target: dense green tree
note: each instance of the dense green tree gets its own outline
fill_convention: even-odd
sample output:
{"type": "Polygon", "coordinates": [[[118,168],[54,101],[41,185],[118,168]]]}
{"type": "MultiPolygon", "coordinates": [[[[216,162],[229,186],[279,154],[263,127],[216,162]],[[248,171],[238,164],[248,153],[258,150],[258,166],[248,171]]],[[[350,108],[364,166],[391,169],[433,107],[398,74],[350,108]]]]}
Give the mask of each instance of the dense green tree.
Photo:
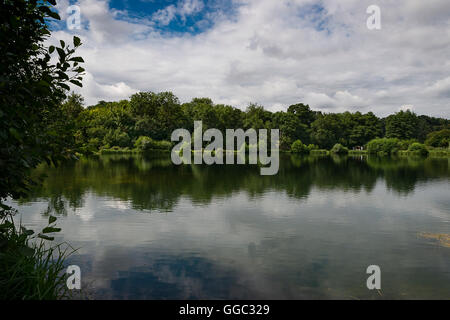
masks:
{"type": "Polygon", "coordinates": [[[62,105],[62,108],[65,115],[71,119],[75,120],[84,109],[84,99],[80,94],[72,93],[67,97],[67,98],[62,105]]]}
{"type": "Polygon", "coordinates": [[[311,125],[311,135],[312,141],[318,145],[323,148],[330,149],[334,144],[339,143],[346,144],[344,136],[344,131],[345,129],[343,125],[342,119],[339,114],[333,114],[329,113],[318,117],[311,125]]]}
{"type": "Polygon", "coordinates": [[[300,120],[295,114],[287,112],[277,112],[273,114],[272,121],[272,128],[278,128],[280,131],[280,148],[283,150],[289,150],[293,142],[298,139],[306,142],[304,143],[309,143],[310,141],[308,130],[308,126],[300,121],[300,120]]]}
{"type": "Polygon", "coordinates": [[[425,144],[429,146],[436,147],[450,148],[450,129],[443,129],[443,130],[432,132],[427,135],[427,140],[426,138],[425,144]]]}
{"type": "Polygon", "coordinates": [[[61,40],[58,46],[46,46],[45,41],[50,35],[49,25],[52,19],[59,19],[58,13],[52,11],[55,0],[1,0],[0,5],[0,190],[0,299],[55,299],[65,297],[66,290],[63,264],[66,253],[62,247],[47,246],[35,240],[53,240],[51,233],[60,231],[55,225],[55,217],[49,216],[48,226],[36,235],[21,224],[17,226],[13,215],[17,211],[1,202],[7,197],[17,197],[26,195],[30,190],[30,186],[36,183],[32,178],[32,170],[45,161],[56,164],[75,155],[75,119],[80,111],[77,105],[77,98],[73,95],[66,100],[66,92],[70,90],[69,83],[80,86],[84,69],[78,65],[84,59],[74,56],[75,50],[82,44],[78,37],[73,37],[73,43],[67,44],[61,40]]]}
{"type": "Polygon", "coordinates": [[[349,129],[348,142],[347,146],[350,147],[358,146],[362,146],[374,138],[383,136],[383,126],[380,120],[371,112],[364,114],[359,113],[361,112],[357,112],[352,115],[353,119],[353,125],[349,129]]]}
{"type": "Polygon", "coordinates": [[[2,0],[0,4],[1,8],[0,13],[0,75],[1,79],[0,88],[0,167],[2,179],[0,179],[0,198],[12,195],[19,195],[26,191],[30,182],[29,169],[34,167],[44,160],[56,162],[73,154],[73,138],[68,136],[64,120],[65,115],[61,107],[70,83],[81,86],[81,75],[84,69],[78,65],[84,60],[74,56],[75,49],[81,45],[80,38],[73,37],[73,44],[66,44],[63,40],[58,47],[43,45],[50,33],[46,19],[59,19],[57,13],[51,10],[56,1],[2,0]]]}
{"type": "Polygon", "coordinates": [[[419,136],[419,119],[416,114],[409,110],[405,111],[403,110],[395,114],[391,115],[386,118],[386,138],[411,139],[417,139],[419,136]]]}
{"type": "Polygon", "coordinates": [[[296,115],[301,123],[309,127],[314,120],[316,120],[320,112],[314,111],[310,109],[309,105],[301,103],[297,103],[299,104],[290,105],[287,110],[288,113],[291,113],[296,115]]]}
{"type": "Polygon", "coordinates": [[[245,129],[252,128],[257,130],[258,129],[271,128],[271,113],[263,108],[265,107],[252,103],[247,107],[246,111],[243,116],[243,125],[245,129]]]}
{"type": "Polygon", "coordinates": [[[219,121],[218,116],[215,110],[212,100],[208,98],[195,98],[189,103],[183,104],[183,111],[189,121],[188,125],[191,132],[193,129],[193,121],[203,121],[203,131],[209,128],[217,128],[219,121]]]}
{"type": "Polygon", "coordinates": [[[417,118],[419,118],[419,128],[418,139],[422,142],[424,142],[427,138],[428,134],[445,129],[450,129],[450,120],[441,118],[430,117],[425,115],[421,115],[417,118]]]}
{"type": "MultiPolygon", "coordinates": [[[[215,104],[208,98],[194,98],[189,102],[180,104],[177,98],[170,92],[155,93],[151,92],[141,92],[131,96],[129,101],[109,102],[101,101],[97,105],[86,108],[78,117],[79,124],[77,133],[89,148],[104,146],[110,147],[122,145],[127,141],[126,146],[132,147],[140,135],[155,140],[170,140],[171,132],[177,128],[185,128],[193,132],[194,121],[199,120],[203,121],[203,132],[209,128],[217,128],[225,134],[226,129],[244,128],[265,129],[280,129],[280,150],[290,150],[293,142],[299,139],[306,144],[316,143],[317,147],[329,149],[338,143],[348,148],[365,145],[373,139],[384,136],[385,129],[384,124],[388,123],[392,126],[399,121],[404,122],[404,113],[400,113],[391,117],[380,119],[372,113],[350,112],[323,114],[319,112],[310,110],[309,106],[301,103],[289,106],[287,112],[279,111],[273,113],[256,104],[250,104],[245,112],[229,105],[215,104]]],[[[420,116],[419,122],[426,123],[428,129],[446,125],[448,120],[420,116]]],[[[417,142],[417,137],[399,141],[398,150],[406,150],[413,142],[417,142]]],[[[391,135],[395,130],[389,128],[391,135]]],[[[418,118],[412,113],[413,118],[418,118]]]]}
{"type": "Polygon", "coordinates": [[[217,120],[218,122],[216,128],[223,132],[227,129],[237,129],[243,127],[242,120],[243,122],[243,113],[240,109],[227,105],[220,104],[215,106],[214,109],[216,113],[217,120]]]}

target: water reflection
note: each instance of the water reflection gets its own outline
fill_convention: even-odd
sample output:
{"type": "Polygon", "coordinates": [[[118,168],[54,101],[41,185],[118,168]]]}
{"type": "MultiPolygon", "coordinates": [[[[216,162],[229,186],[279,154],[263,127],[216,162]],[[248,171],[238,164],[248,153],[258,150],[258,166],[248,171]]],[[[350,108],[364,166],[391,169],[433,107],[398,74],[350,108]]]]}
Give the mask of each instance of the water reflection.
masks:
{"type": "Polygon", "coordinates": [[[44,215],[60,214],[61,238],[82,249],[69,261],[82,267],[84,283],[91,283],[92,295],[97,298],[194,299],[198,298],[235,299],[370,298],[450,298],[450,249],[417,236],[420,232],[449,233],[450,215],[448,159],[302,157],[286,156],[281,159],[279,173],[274,176],[259,176],[259,167],[242,165],[226,166],[187,165],[174,167],[168,157],[147,158],[139,156],[104,156],[79,161],[54,169],[41,166],[34,174],[48,174],[42,187],[34,190],[30,198],[19,200],[24,222],[36,226],[45,224],[44,215]],[[382,295],[367,290],[365,269],[369,264],[379,264],[383,273],[382,295]]]}

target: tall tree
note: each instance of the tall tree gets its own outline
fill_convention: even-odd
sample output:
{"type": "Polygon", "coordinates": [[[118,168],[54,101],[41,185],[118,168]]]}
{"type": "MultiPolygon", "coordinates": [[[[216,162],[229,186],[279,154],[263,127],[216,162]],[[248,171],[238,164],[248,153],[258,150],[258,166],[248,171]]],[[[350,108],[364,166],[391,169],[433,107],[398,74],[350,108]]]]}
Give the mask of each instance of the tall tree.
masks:
{"type": "Polygon", "coordinates": [[[74,56],[75,49],[82,44],[78,37],[73,37],[73,45],[60,40],[60,47],[45,46],[44,42],[50,34],[46,21],[59,18],[58,14],[51,10],[55,0],[2,0],[0,4],[0,75],[1,79],[0,88],[0,176],[0,199],[10,195],[15,196],[23,194],[31,183],[29,170],[44,160],[54,163],[73,154],[72,146],[61,135],[64,130],[61,103],[65,98],[70,83],[81,86],[81,76],[84,70],[79,64],[84,59],[74,56]],[[53,64],[52,55],[57,55],[57,61],[53,64]]]}
{"type": "Polygon", "coordinates": [[[386,118],[386,138],[411,139],[417,139],[419,135],[419,119],[416,114],[409,110],[405,111],[403,110],[395,114],[391,115],[386,118]]]}

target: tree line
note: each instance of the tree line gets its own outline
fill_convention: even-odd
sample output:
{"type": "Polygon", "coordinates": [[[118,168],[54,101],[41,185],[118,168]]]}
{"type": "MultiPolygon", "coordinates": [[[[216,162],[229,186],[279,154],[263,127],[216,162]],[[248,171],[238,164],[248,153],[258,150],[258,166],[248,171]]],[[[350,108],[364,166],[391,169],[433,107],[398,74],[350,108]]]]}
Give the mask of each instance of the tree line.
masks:
{"type": "Polygon", "coordinates": [[[66,118],[71,124],[77,147],[83,154],[109,148],[133,148],[142,145],[143,136],[153,149],[161,149],[170,148],[170,138],[172,131],[178,128],[185,128],[192,132],[194,120],[202,120],[204,130],[215,127],[224,133],[226,129],[280,129],[280,149],[289,151],[295,142],[299,140],[304,144],[319,149],[330,149],[338,143],[348,148],[367,145],[368,142],[376,138],[393,138],[405,141],[424,143],[429,138],[431,145],[437,147],[447,147],[450,130],[450,120],[422,115],[418,115],[411,111],[401,111],[383,118],[378,117],[372,112],[363,113],[359,112],[328,113],[312,110],[309,105],[301,103],[290,105],[286,111],[272,112],[257,104],[249,104],[245,111],[229,105],[216,104],[209,98],[195,98],[186,103],[180,103],[179,99],[172,92],[140,92],[132,95],[129,99],[113,102],[100,101],[95,105],[84,108],[83,96],[72,93],[61,107],[66,113],[66,118]]]}

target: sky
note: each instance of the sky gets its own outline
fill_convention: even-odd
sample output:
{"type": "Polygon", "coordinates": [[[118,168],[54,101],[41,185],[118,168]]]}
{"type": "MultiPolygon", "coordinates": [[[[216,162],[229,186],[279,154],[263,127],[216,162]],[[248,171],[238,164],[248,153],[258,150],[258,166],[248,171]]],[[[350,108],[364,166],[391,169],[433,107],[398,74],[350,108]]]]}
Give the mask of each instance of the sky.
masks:
{"type": "Polygon", "coordinates": [[[139,91],[171,91],[184,103],[195,97],[209,97],[216,103],[228,104],[243,109],[250,103],[257,103],[272,111],[286,110],[289,105],[297,103],[308,103],[312,109],[327,112],[358,111],[365,112],[372,111],[381,117],[404,109],[412,109],[415,113],[450,118],[450,0],[329,0],[325,1],[309,0],[107,0],[58,0],[56,8],[63,21],[54,27],[50,43],[62,39],[68,42],[75,34],[82,39],[83,45],[78,51],[85,61],[86,74],[81,89],[73,89],[83,95],[88,106],[101,100],[114,101],[125,99],[139,91]],[[67,9],[72,4],[80,8],[81,28],[69,30],[65,22],[69,16],[67,9]],[[365,11],[371,4],[380,7],[381,29],[367,28],[367,19],[374,13],[365,11]]]}

